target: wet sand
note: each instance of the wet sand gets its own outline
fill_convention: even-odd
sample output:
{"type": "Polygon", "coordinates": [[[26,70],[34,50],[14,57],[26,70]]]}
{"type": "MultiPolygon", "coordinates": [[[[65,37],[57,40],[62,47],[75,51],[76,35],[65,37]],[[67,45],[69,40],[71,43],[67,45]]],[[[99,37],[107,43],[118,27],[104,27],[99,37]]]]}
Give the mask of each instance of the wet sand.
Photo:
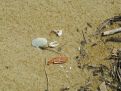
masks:
{"type": "MultiPolygon", "coordinates": [[[[78,47],[80,47],[80,43],[83,39],[82,30],[85,33],[86,39],[88,43],[85,47],[88,57],[80,60],[82,64],[91,64],[95,65],[102,64],[109,66],[111,61],[103,60],[108,56],[110,52],[110,48],[116,47],[120,47],[121,44],[115,44],[111,43],[105,44],[103,42],[99,42],[99,37],[94,35],[98,25],[106,19],[120,14],[121,8],[121,0],[0,0],[0,60],[0,91],[45,91],[47,87],[46,84],[47,83],[45,74],[44,69],[45,63],[45,59],[49,60],[51,57],[59,55],[51,51],[34,48],[31,44],[32,39],[39,37],[43,37],[48,38],[49,42],[54,40],[58,41],[60,45],[66,44],[62,48],[61,53],[69,57],[69,61],[67,63],[60,65],[53,65],[46,66],[46,69],[49,81],[49,91],[60,91],[60,87],[61,88],[65,86],[69,86],[71,91],[75,91],[81,86],[85,85],[85,81],[90,80],[92,84],[93,90],[94,91],[100,84],[96,77],[92,79],[92,75],[88,72],[82,70],[77,67],[77,63],[75,59],[76,56],[79,55],[78,47]],[[49,36],[50,30],[61,29],[63,30],[63,35],[60,37],[58,37],[53,34],[49,36]],[[94,47],[91,47],[91,44],[96,42],[98,44],[94,47]],[[88,26],[88,22],[92,27],[88,26]]],[[[53,49],[57,50],[59,47],[53,49]]]]}

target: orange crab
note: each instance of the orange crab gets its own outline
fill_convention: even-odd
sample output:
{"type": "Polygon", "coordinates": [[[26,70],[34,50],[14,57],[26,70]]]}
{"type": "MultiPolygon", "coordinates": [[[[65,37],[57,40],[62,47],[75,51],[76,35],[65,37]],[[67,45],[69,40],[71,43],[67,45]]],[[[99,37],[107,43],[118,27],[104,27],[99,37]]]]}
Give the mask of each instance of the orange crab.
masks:
{"type": "Polygon", "coordinates": [[[52,64],[62,64],[67,62],[68,61],[68,57],[64,55],[60,55],[56,57],[54,57],[48,61],[47,65],[52,64]]]}

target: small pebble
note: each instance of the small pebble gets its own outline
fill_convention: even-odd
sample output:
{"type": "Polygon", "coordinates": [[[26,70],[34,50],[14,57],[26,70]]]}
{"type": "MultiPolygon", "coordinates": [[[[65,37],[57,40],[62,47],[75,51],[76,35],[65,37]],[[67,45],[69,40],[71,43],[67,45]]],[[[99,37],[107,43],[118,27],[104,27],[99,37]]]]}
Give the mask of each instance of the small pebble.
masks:
{"type": "Polygon", "coordinates": [[[46,38],[36,38],[32,40],[32,44],[34,47],[41,48],[46,48],[48,46],[48,42],[46,38]]]}

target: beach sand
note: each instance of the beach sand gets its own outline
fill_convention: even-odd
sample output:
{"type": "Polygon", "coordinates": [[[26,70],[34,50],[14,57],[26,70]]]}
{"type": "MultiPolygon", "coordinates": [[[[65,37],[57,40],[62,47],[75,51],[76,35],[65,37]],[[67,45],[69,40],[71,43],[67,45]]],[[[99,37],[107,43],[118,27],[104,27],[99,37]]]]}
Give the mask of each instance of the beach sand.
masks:
{"type": "Polygon", "coordinates": [[[111,43],[105,44],[102,42],[97,42],[100,40],[99,36],[95,36],[95,32],[99,24],[108,18],[121,14],[121,0],[0,0],[0,91],[45,91],[47,88],[47,79],[46,79],[44,67],[46,68],[48,79],[48,87],[49,91],[60,91],[61,88],[69,86],[71,91],[76,91],[80,86],[84,86],[86,81],[90,80],[93,91],[96,91],[97,87],[102,83],[97,80],[97,77],[92,77],[91,73],[86,70],[82,70],[77,67],[77,63],[75,58],[79,53],[78,48],[80,47],[80,43],[83,39],[82,31],[84,32],[86,39],[88,43],[85,46],[86,52],[88,57],[80,59],[81,64],[90,64],[94,65],[103,64],[109,67],[111,63],[105,59],[110,53],[110,48],[116,47],[120,47],[121,44],[115,44],[111,43]],[[67,63],[54,65],[54,64],[49,65],[45,65],[45,60],[47,61],[53,57],[60,55],[48,50],[43,50],[33,47],[31,43],[33,38],[42,37],[47,38],[49,42],[54,41],[59,41],[59,46],[52,49],[57,51],[61,46],[61,53],[68,56],[69,60],[67,63]],[[51,30],[59,30],[57,29],[63,30],[63,34],[60,38],[53,34],[49,35],[51,30]],[[93,47],[90,46],[94,43],[97,43],[97,45],[93,47]]]}

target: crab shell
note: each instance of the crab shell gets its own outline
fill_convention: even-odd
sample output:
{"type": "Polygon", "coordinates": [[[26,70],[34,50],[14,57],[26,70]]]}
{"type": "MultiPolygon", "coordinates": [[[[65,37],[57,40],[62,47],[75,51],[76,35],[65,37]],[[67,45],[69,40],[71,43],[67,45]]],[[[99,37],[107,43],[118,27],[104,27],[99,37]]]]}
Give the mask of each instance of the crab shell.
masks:
{"type": "Polygon", "coordinates": [[[62,64],[67,62],[68,61],[68,57],[64,56],[59,56],[55,57],[48,61],[47,65],[52,64],[62,64]]]}

